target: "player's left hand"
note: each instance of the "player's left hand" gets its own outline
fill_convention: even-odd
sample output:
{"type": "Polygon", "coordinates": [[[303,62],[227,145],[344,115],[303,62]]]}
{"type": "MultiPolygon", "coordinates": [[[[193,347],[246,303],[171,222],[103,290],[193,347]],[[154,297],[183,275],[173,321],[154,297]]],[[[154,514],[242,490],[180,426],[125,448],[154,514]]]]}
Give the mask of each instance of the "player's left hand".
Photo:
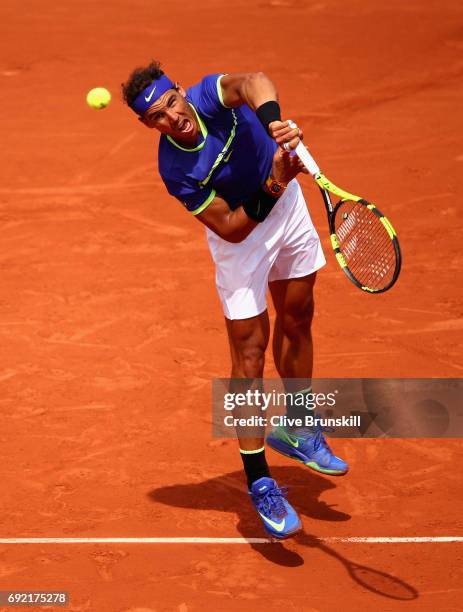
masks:
{"type": "Polygon", "coordinates": [[[308,174],[307,170],[297,155],[281,148],[278,148],[275,152],[272,165],[272,176],[279,182],[287,184],[301,172],[308,174]]]}

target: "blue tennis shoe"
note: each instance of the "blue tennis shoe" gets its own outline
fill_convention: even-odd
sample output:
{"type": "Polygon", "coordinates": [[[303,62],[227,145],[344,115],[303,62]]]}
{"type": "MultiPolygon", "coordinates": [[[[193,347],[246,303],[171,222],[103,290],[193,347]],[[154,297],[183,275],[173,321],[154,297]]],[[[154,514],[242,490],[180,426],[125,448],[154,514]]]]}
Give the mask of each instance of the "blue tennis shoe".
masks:
{"type": "Polygon", "coordinates": [[[253,504],[257,511],[268,534],[277,539],[284,539],[290,537],[300,530],[302,526],[298,515],[286,499],[287,489],[285,488],[280,489],[275,481],[268,477],[262,477],[253,483],[249,492],[253,504]]]}
{"type": "Polygon", "coordinates": [[[318,427],[313,430],[307,429],[294,432],[290,434],[282,427],[280,426],[273,429],[267,437],[266,441],[269,446],[276,451],[284,455],[295,459],[302,462],[308,467],[320,473],[331,475],[341,475],[346,474],[349,468],[347,463],[333,454],[323,434],[323,428],[318,427]]]}

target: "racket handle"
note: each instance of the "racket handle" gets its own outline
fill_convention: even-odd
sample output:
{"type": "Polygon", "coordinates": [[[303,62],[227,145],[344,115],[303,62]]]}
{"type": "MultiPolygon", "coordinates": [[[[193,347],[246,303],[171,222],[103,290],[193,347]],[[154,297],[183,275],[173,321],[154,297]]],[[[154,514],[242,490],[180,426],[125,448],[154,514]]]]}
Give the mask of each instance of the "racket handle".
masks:
{"type": "MultiPolygon", "coordinates": [[[[295,152],[303,163],[306,168],[313,177],[317,176],[321,172],[317,164],[307,149],[301,141],[296,148],[295,152]]],[[[296,129],[297,125],[291,120],[288,120],[289,126],[296,129]]]]}
{"type": "Polygon", "coordinates": [[[308,150],[301,141],[296,147],[295,151],[299,158],[312,176],[315,177],[320,174],[320,169],[308,150]]]}

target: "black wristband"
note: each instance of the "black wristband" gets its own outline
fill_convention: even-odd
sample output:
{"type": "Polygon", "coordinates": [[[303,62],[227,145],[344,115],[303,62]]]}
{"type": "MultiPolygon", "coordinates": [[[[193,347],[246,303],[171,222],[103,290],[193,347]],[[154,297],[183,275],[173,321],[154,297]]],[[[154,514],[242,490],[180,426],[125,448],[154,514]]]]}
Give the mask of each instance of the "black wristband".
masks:
{"type": "Polygon", "coordinates": [[[270,213],[276,203],[279,199],[267,193],[263,188],[261,188],[243,204],[243,208],[249,218],[257,222],[263,222],[270,213]]]}
{"type": "Polygon", "coordinates": [[[278,102],[274,101],[269,101],[264,103],[255,110],[256,114],[258,118],[268,133],[269,133],[269,124],[275,121],[281,121],[281,111],[278,102]]]}

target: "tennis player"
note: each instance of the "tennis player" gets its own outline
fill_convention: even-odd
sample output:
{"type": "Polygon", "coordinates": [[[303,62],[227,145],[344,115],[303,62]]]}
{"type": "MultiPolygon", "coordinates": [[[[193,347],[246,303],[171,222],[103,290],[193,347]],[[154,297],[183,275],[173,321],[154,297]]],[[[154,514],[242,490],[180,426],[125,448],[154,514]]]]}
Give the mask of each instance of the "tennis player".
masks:
{"type": "MultiPolygon", "coordinates": [[[[317,272],[325,262],[319,238],[310,218],[299,184],[295,178],[303,169],[300,159],[290,154],[302,137],[301,130],[288,121],[282,121],[276,88],[264,73],[212,74],[186,90],[161,71],[159,62],[152,62],[148,66],[135,69],[122,87],[124,100],[146,126],[161,132],[158,154],[159,172],[169,193],[180,201],[187,211],[205,226],[210,251],[216,267],[216,286],[223,306],[232,359],[232,379],[262,379],[269,332],[266,293],[268,287],[277,313],[272,346],[275,364],[281,378],[307,379],[308,393],[312,374],[313,352],[311,334],[313,310],[313,288],[317,272]]],[[[286,498],[286,494],[271,477],[266,460],[263,438],[241,437],[239,443],[251,499],[269,535],[281,539],[291,536],[301,528],[300,518],[286,498]]],[[[333,455],[320,428],[309,430],[290,430],[279,426],[266,438],[270,446],[322,473],[343,475],[348,469],[347,464],[333,455]]]]}

